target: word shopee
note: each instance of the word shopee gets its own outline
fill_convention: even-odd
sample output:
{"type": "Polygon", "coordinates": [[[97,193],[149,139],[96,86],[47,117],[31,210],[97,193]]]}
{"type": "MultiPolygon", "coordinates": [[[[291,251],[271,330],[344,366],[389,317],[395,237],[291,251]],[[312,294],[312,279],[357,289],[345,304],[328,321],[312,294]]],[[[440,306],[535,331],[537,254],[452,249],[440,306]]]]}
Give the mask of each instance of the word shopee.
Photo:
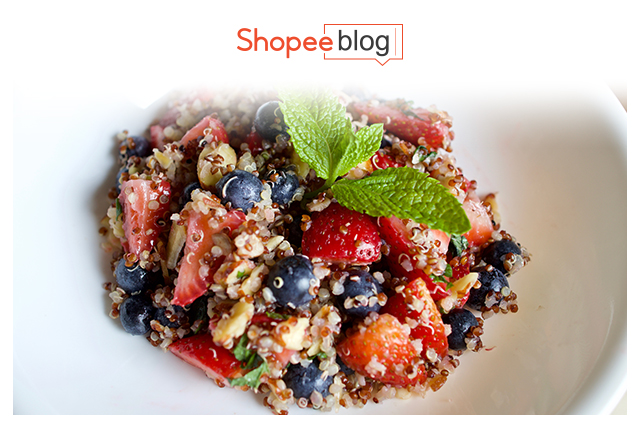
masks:
{"type": "Polygon", "coordinates": [[[302,46],[306,51],[315,51],[318,47],[324,51],[328,51],[332,50],[333,40],[328,37],[323,37],[317,40],[313,37],[307,37],[302,41],[297,37],[287,37],[284,39],[277,36],[268,40],[264,37],[258,35],[258,29],[254,27],[253,34],[253,41],[241,35],[245,32],[253,33],[249,28],[241,28],[238,32],[238,37],[249,44],[245,47],[238,46],[237,48],[242,51],[248,51],[252,49],[255,51],[259,51],[259,44],[263,46],[265,51],[271,50],[276,51],[282,51],[286,46],[286,57],[290,59],[290,52],[299,50],[302,46]]]}

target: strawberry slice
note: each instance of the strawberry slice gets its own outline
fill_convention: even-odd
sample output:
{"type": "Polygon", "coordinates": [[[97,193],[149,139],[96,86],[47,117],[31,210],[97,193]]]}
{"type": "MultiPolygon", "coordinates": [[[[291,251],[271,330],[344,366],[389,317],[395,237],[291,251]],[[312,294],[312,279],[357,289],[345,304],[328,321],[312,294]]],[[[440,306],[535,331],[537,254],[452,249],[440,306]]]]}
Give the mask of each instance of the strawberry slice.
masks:
{"type": "Polygon", "coordinates": [[[401,167],[402,165],[395,160],[395,159],[381,151],[377,151],[370,159],[371,164],[374,171],[376,170],[385,169],[392,167],[401,167]]]}
{"type": "Polygon", "coordinates": [[[216,114],[211,114],[213,115],[206,116],[183,136],[180,142],[180,145],[184,145],[193,140],[197,140],[198,137],[205,137],[205,129],[209,128],[211,131],[206,133],[213,135],[213,141],[217,141],[225,143],[229,142],[227,134],[223,123],[218,119],[216,114]]]}
{"type": "Polygon", "coordinates": [[[191,365],[203,370],[209,378],[213,379],[220,385],[229,386],[229,379],[239,378],[245,375],[247,371],[241,368],[241,362],[237,360],[232,352],[223,347],[213,343],[211,334],[200,334],[180,339],[172,343],[168,348],[175,355],[191,365]]]}
{"type": "MultiPolygon", "coordinates": [[[[430,292],[435,300],[439,300],[448,296],[449,292],[439,283],[434,282],[425,272],[417,267],[417,259],[412,255],[418,253],[418,247],[410,238],[410,233],[405,224],[402,220],[396,217],[380,217],[378,220],[378,230],[380,235],[389,249],[389,253],[386,255],[389,261],[389,268],[392,274],[397,277],[406,278],[410,281],[419,278],[423,279],[427,285],[430,292]]],[[[432,239],[435,246],[438,240],[437,251],[442,255],[446,254],[448,248],[450,237],[445,233],[439,230],[428,230],[428,237],[432,239]]]]}
{"type": "Polygon", "coordinates": [[[464,201],[462,206],[466,213],[470,221],[472,228],[470,231],[464,234],[467,239],[470,246],[480,246],[490,238],[493,232],[493,225],[489,214],[486,207],[482,204],[475,194],[470,193],[464,201]]]}
{"type": "Polygon", "coordinates": [[[391,296],[381,311],[393,315],[403,323],[407,324],[411,329],[410,338],[421,340],[423,346],[421,356],[426,359],[435,362],[436,357],[445,357],[448,352],[448,344],[443,322],[439,311],[430,293],[424,280],[417,278],[409,283],[399,292],[391,296]]]}
{"type": "Polygon", "coordinates": [[[361,375],[377,380],[385,384],[404,387],[424,381],[426,376],[424,364],[420,363],[418,351],[411,343],[409,333],[396,317],[389,314],[382,314],[368,326],[358,325],[347,331],[346,338],[337,344],[336,349],[343,363],[361,375]]]}
{"type": "Polygon", "coordinates": [[[220,217],[214,217],[215,209],[211,209],[207,214],[187,208],[188,217],[187,224],[187,236],[184,255],[180,263],[178,276],[172,304],[182,306],[189,304],[205,293],[209,286],[213,281],[213,276],[224,260],[224,256],[213,257],[210,253],[215,244],[214,234],[225,232],[229,234],[243,223],[246,218],[244,213],[240,211],[231,211],[220,217]]]}
{"type": "MultiPolygon", "coordinates": [[[[272,329],[285,319],[273,318],[264,313],[256,313],[251,319],[250,323],[259,325],[267,329],[272,329]]],[[[271,353],[275,359],[282,367],[286,367],[289,362],[291,358],[298,351],[284,348],[280,353],[271,353]]]]}
{"type": "Polygon", "coordinates": [[[151,147],[159,149],[161,152],[163,149],[165,144],[165,140],[164,129],[161,125],[154,125],[149,128],[151,138],[150,139],[151,147]]]}
{"type": "Polygon", "coordinates": [[[312,259],[319,259],[327,262],[336,263],[344,262],[352,264],[365,265],[378,260],[380,256],[381,241],[375,222],[370,216],[348,209],[337,203],[334,203],[322,211],[313,213],[310,227],[303,233],[301,249],[303,254],[312,259]]]}
{"type": "Polygon", "coordinates": [[[264,151],[263,142],[263,138],[254,130],[246,136],[242,142],[247,144],[247,147],[253,156],[255,156],[264,151]]]}
{"type": "Polygon", "coordinates": [[[450,129],[451,120],[435,112],[431,112],[425,109],[417,108],[411,109],[408,103],[401,101],[392,101],[387,103],[358,102],[351,104],[351,108],[359,115],[366,114],[370,123],[383,123],[386,130],[405,140],[414,144],[419,144],[419,139],[424,138],[425,144],[435,149],[448,146],[453,138],[453,133],[450,129]]]}
{"type": "Polygon", "coordinates": [[[169,205],[171,193],[171,187],[169,182],[165,180],[148,180],[140,178],[125,181],[121,186],[121,192],[118,199],[123,209],[124,217],[123,228],[126,239],[121,243],[126,252],[134,253],[139,260],[143,251],[151,252],[156,244],[159,234],[163,226],[160,222],[169,211],[169,205]]]}

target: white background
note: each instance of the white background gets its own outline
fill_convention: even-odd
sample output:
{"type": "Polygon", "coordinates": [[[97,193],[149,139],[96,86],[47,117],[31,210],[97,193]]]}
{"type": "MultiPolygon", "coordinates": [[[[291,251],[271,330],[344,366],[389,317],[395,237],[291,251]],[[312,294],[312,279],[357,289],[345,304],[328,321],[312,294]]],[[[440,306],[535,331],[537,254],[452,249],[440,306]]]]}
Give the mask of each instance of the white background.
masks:
{"type": "MultiPolygon", "coordinates": [[[[10,79],[3,78],[2,98],[9,115],[4,115],[3,128],[10,129],[11,106],[7,102],[12,96],[48,101],[74,102],[89,93],[105,94],[122,93],[142,105],[171,88],[181,84],[235,82],[271,83],[312,82],[361,82],[387,85],[409,81],[464,82],[481,85],[572,80],[603,80],[622,93],[635,87],[637,45],[630,42],[638,36],[633,18],[638,16],[630,1],[586,2],[582,1],[490,2],[451,1],[393,2],[274,2],[243,1],[239,2],[190,1],[174,2],[82,2],[58,1],[54,2],[24,2],[3,6],[3,70],[10,72],[10,79]],[[239,42],[236,33],[240,27],[259,28],[261,34],[272,36],[321,36],[323,23],[404,23],[404,61],[389,61],[384,67],[372,61],[323,61],[320,52],[294,52],[291,59],[285,59],[284,52],[242,52],[236,49],[239,42]]],[[[20,191],[20,173],[24,172],[24,159],[14,159],[11,165],[5,161],[4,180],[11,183],[4,191],[20,191]]],[[[635,120],[629,120],[629,141],[638,140],[635,120]]],[[[11,272],[11,254],[6,254],[1,265],[11,272]]],[[[629,143],[629,159],[634,159],[636,144],[629,143]]],[[[4,212],[6,223],[12,223],[12,212],[4,212]]],[[[39,129],[37,138],[46,138],[46,129],[39,129]]],[[[2,148],[12,153],[13,147],[5,141],[2,148]]],[[[634,171],[630,167],[629,180],[636,183],[634,171]]],[[[630,113],[634,119],[633,97],[629,104],[630,113]]],[[[34,126],[38,115],[48,111],[34,111],[34,126]]],[[[13,206],[13,214],[19,214],[19,206],[13,206]]]]}

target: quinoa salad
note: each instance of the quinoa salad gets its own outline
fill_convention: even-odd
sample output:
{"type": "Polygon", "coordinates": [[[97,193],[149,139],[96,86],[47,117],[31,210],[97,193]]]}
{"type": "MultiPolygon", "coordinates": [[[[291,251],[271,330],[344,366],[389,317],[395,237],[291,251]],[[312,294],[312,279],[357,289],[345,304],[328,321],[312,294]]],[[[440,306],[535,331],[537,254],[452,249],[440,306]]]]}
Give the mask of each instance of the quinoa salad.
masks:
{"type": "Polygon", "coordinates": [[[200,90],[177,95],[143,134],[134,135],[125,130],[117,135],[120,168],[108,195],[111,204],[100,225],[104,250],[110,254],[113,279],[104,286],[112,303],[109,315],[123,332],[144,337],[150,344],[200,369],[220,387],[230,387],[261,394],[265,406],[275,414],[287,414],[292,407],[329,411],[380,403],[385,399],[421,397],[442,387],[465,357],[484,350],[483,331],[493,322],[506,321],[518,311],[517,297],[508,280],[531,260],[528,250],[502,228],[496,195],[485,191],[458,166],[454,157],[452,117],[434,106],[422,108],[405,99],[387,100],[320,87],[302,90],[200,90]]]}

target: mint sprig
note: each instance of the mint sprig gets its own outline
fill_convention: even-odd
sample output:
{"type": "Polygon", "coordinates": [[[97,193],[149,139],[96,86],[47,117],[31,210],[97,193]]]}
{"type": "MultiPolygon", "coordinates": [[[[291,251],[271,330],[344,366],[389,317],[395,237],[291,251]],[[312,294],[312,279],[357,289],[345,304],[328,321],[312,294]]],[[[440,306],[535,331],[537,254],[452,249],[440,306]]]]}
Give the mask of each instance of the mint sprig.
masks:
{"type": "Polygon", "coordinates": [[[471,225],[467,216],[459,201],[438,181],[419,171],[408,167],[400,167],[374,171],[370,176],[357,180],[351,180],[343,179],[333,185],[332,190],[337,201],[345,207],[377,217],[386,217],[395,216],[402,219],[412,219],[419,223],[426,224],[429,228],[441,230],[448,233],[463,234],[471,229],[471,225]]]}
{"type": "Polygon", "coordinates": [[[370,176],[357,180],[337,180],[359,164],[371,158],[379,148],[384,132],[382,123],[361,128],[355,134],[344,107],[330,91],[316,89],[305,93],[284,90],[279,92],[281,109],[293,145],[300,158],[316,171],[316,175],[326,180],[322,187],[306,196],[310,198],[331,187],[338,202],[347,208],[377,217],[395,216],[402,219],[410,219],[450,234],[464,234],[472,228],[461,203],[438,181],[414,169],[403,167],[374,171],[370,176]]]}
{"type": "Polygon", "coordinates": [[[282,101],[280,107],[286,123],[289,128],[288,132],[295,149],[302,160],[310,165],[319,177],[325,179],[325,185],[320,191],[330,187],[339,177],[347,173],[355,166],[369,159],[379,149],[384,130],[382,124],[377,124],[359,129],[355,134],[350,121],[346,114],[346,109],[330,91],[317,89],[304,93],[280,90],[279,95],[282,101]]]}

